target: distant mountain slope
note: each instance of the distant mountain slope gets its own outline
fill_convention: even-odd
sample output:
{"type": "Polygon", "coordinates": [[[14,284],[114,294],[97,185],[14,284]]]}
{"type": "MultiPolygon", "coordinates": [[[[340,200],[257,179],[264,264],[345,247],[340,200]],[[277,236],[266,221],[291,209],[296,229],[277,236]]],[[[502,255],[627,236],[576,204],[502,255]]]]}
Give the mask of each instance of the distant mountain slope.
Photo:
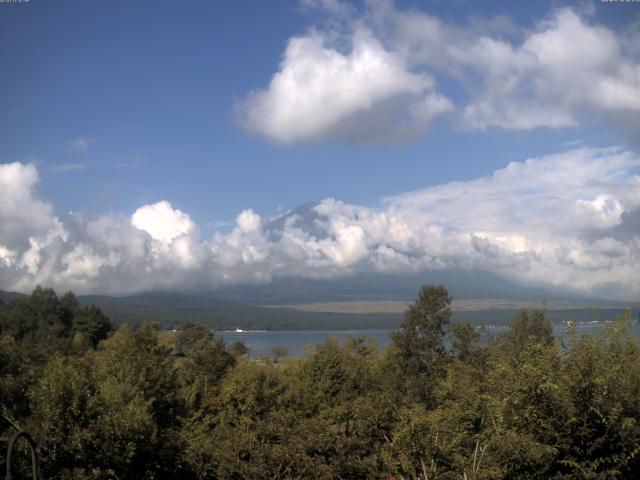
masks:
{"type": "Polygon", "coordinates": [[[267,284],[248,284],[225,287],[200,293],[205,296],[260,305],[272,305],[360,300],[410,300],[414,299],[421,285],[432,283],[444,284],[455,299],[496,298],[503,299],[544,301],[545,300],[576,300],[602,303],[601,299],[590,299],[542,288],[526,287],[514,283],[487,272],[448,269],[448,270],[403,274],[364,273],[327,280],[292,278],[277,278],[267,284]]]}
{"type": "Polygon", "coordinates": [[[0,301],[2,301],[7,302],[18,298],[22,298],[27,296],[27,295],[20,293],[16,292],[12,292],[1,290],[0,291],[0,301]]]}
{"type": "MultiPolygon", "coordinates": [[[[81,304],[96,304],[118,323],[129,322],[135,323],[150,320],[161,321],[166,328],[178,325],[187,320],[199,322],[219,330],[240,327],[246,329],[275,329],[314,330],[396,328],[402,319],[402,313],[351,313],[307,311],[284,307],[265,307],[206,296],[171,292],[151,292],[122,297],[114,297],[93,295],[77,297],[81,304]]],[[[518,308],[496,308],[473,311],[455,311],[452,320],[480,324],[499,324],[510,323],[518,308]]],[[[579,307],[548,310],[548,316],[552,321],[579,320],[593,320],[598,317],[588,309],[579,307]]],[[[620,308],[608,308],[600,312],[603,318],[610,319],[620,314],[628,305],[621,305],[620,308]]]]}
{"type": "Polygon", "coordinates": [[[159,321],[168,327],[179,324],[187,320],[199,322],[216,329],[252,328],[269,329],[319,329],[386,328],[398,326],[401,316],[397,314],[350,314],[315,312],[301,312],[288,308],[268,308],[205,296],[171,292],[151,292],[121,297],[116,297],[97,295],[78,296],[79,302],[84,305],[95,304],[118,323],[147,321],[152,320],[159,321]]]}
{"type": "Polygon", "coordinates": [[[321,238],[326,237],[326,233],[323,229],[319,227],[316,221],[321,221],[322,217],[313,209],[321,203],[319,202],[309,202],[303,204],[288,212],[274,219],[265,226],[265,231],[271,240],[276,241],[280,239],[285,228],[286,223],[290,221],[295,221],[295,226],[303,230],[316,238],[321,238]]]}

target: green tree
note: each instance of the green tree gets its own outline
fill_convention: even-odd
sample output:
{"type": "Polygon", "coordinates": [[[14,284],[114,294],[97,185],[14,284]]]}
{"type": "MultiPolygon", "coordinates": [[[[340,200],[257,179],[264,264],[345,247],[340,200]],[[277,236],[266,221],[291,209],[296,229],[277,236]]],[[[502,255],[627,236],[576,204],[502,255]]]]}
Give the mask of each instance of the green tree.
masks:
{"type": "Polygon", "coordinates": [[[546,317],[544,310],[537,310],[530,312],[525,309],[521,309],[512,322],[510,330],[504,335],[503,342],[504,347],[509,351],[515,353],[522,351],[529,345],[536,343],[541,343],[547,345],[552,344],[554,340],[553,335],[553,328],[551,323],[546,317]]]}
{"type": "Polygon", "coordinates": [[[296,432],[297,442],[304,447],[314,462],[320,461],[331,470],[333,478],[360,478],[373,474],[373,468],[380,464],[376,451],[384,436],[380,435],[377,420],[383,415],[373,415],[371,402],[375,400],[373,389],[374,382],[373,367],[376,352],[374,344],[357,337],[348,339],[342,344],[333,338],[318,346],[304,358],[297,369],[288,372],[291,376],[291,393],[298,416],[303,418],[296,432]]]}
{"type": "Polygon", "coordinates": [[[11,335],[18,341],[25,339],[35,341],[45,338],[53,339],[66,336],[71,327],[73,313],[62,307],[54,290],[37,286],[33,291],[30,297],[13,300],[0,311],[0,322],[3,332],[11,335]]]}
{"type": "Polygon", "coordinates": [[[558,426],[561,437],[558,459],[561,471],[572,478],[636,478],[640,473],[640,348],[637,340],[628,334],[632,313],[628,311],[597,336],[585,335],[574,342],[567,352],[562,366],[563,380],[562,390],[568,400],[565,412],[566,420],[558,426]]]}
{"type": "MultiPolygon", "coordinates": [[[[300,448],[288,443],[289,421],[292,417],[286,414],[286,383],[280,372],[271,365],[259,365],[251,361],[241,360],[229,373],[222,382],[218,399],[217,413],[208,415],[187,430],[183,430],[186,443],[185,458],[200,478],[254,478],[258,479],[287,478],[287,472],[296,471],[300,468],[292,464],[292,460],[303,455],[294,455],[300,448]]],[[[309,471],[299,477],[313,476],[313,472],[309,471]]]]}
{"type": "Polygon", "coordinates": [[[91,345],[96,346],[101,340],[106,339],[108,335],[112,330],[112,325],[110,320],[102,311],[99,307],[93,305],[76,309],[71,330],[72,334],[79,334],[87,338],[91,345]]]}
{"type": "Polygon", "coordinates": [[[249,349],[245,344],[244,342],[236,341],[235,340],[228,348],[229,352],[236,358],[238,358],[248,354],[249,353],[249,349]]]}
{"type": "Polygon", "coordinates": [[[45,478],[63,478],[76,470],[90,466],[97,447],[92,426],[99,414],[99,406],[96,401],[95,388],[92,382],[89,369],[81,360],[70,357],[55,356],[50,360],[37,382],[29,391],[30,406],[32,412],[27,429],[32,432],[40,448],[41,461],[45,478]]]}
{"type": "Polygon", "coordinates": [[[224,341],[205,327],[188,321],[178,333],[176,341],[186,356],[175,360],[174,365],[180,390],[180,397],[196,415],[202,414],[199,410],[203,408],[206,410],[211,408],[217,394],[220,381],[237,360],[227,351],[224,341]]]}
{"type": "Polygon", "coordinates": [[[452,353],[456,359],[466,363],[469,363],[479,368],[485,368],[488,356],[487,349],[482,344],[480,340],[480,333],[475,329],[473,325],[466,323],[456,323],[451,325],[450,329],[453,341],[452,346],[452,353]]]}
{"type": "Polygon", "coordinates": [[[171,429],[178,428],[181,405],[177,398],[177,382],[168,348],[159,346],[156,325],[147,324],[137,329],[124,324],[111,337],[100,344],[101,348],[91,355],[92,368],[95,373],[96,396],[101,406],[101,412],[95,423],[96,438],[104,448],[96,455],[96,463],[104,469],[111,469],[119,476],[130,478],[150,477],[164,471],[167,476],[176,475],[180,465],[177,460],[179,452],[171,429]]]}
{"type": "Polygon", "coordinates": [[[392,344],[402,377],[409,392],[424,402],[430,402],[434,383],[444,375],[447,358],[447,353],[443,340],[445,329],[449,323],[451,315],[451,297],[445,287],[441,285],[426,285],[421,288],[415,302],[405,311],[404,318],[400,330],[392,333],[392,344]]]}

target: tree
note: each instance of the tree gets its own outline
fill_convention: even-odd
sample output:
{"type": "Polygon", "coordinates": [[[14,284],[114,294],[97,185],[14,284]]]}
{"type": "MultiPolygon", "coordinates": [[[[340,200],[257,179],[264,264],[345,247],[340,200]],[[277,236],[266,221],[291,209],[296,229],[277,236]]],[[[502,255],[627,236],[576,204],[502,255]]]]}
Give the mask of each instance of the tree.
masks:
{"type": "Polygon", "coordinates": [[[480,335],[472,325],[468,323],[458,323],[451,326],[451,331],[453,338],[452,352],[456,359],[464,362],[473,364],[478,367],[482,365],[486,357],[486,353],[480,341],[480,335]]]}
{"type": "Polygon", "coordinates": [[[537,343],[541,343],[545,345],[551,345],[553,342],[553,328],[550,321],[546,319],[545,310],[536,310],[530,313],[527,309],[521,309],[512,322],[511,328],[505,335],[503,339],[504,348],[513,353],[517,353],[523,350],[529,345],[537,343]]]}
{"type": "Polygon", "coordinates": [[[158,345],[156,325],[146,324],[136,330],[125,324],[108,339],[101,343],[96,352],[91,352],[92,368],[95,375],[96,400],[100,403],[101,411],[94,425],[97,440],[105,447],[95,456],[99,466],[112,469],[121,478],[154,478],[154,472],[163,471],[168,478],[177,466],[176,457],[178,453],[171,430],[178,427],[178,415],[181,411],[179,402],[176,398],[177,388],[176,375],[172,367],[173,358],[169,356],[169,349],[158,345]]]}
{"type": "Polygon", "coordinates": [[[32,414],[28,428],[33,434],[40,447],[46,478],[59,478],[64,471],[71,472],[76,468],[89,467],[91,458],[95,456],[95,441],[91,427],[94,423],[98,414],[94,388],[88,367],[79,360],[72,357],[59,357],[52,357],[35,385],[29,391],[30,406],[32,414]]]}
{"type": "MultiPolygon", "coordinates": [[[[286,419],[279,410],[285,397],[286,386],[279,371],[271,365],[259,365],[247,360],[241,360],[228,374],[223,381],[217,401],[217,411],[215,416],[207,415],[202,421],[190,426],[189,430],[183,430],[186,445],[185,458],[200,478],[241,478],[270,479],[283,477],[289,462],[287,458],[291,453],[292,448],[285,443],[287,439],[286,419]]],[[[312,472],[308,472],[300,478],[308,477],[312,472]]]]}
{"type": "Polygon", "coordinates": [[[249,353],[249,349],[245,344],[244,342],[238,341],[234,341],[228,348],[229,352],[234,356],[232,357],[238,358],[243,356],[249,353]]]}
{"type": "Polygon", "coordinates": [[[278,345],[279,346],[274,346],[272,349],[273,359],[274,363],[278,363],[279,360],[287,356],[289,352],[287,347],[278,345]]]}
{"type": "Polygon", "coordinates": [[[638,478],[640,474],[640,395],[640,350],[637,339],[627,334],[631,321],[630,309],[596,336],[584,335],[576,341],[566,353],[566,358],[562,365],[563,381],[561,388],[567,398],[566,416],[568,421],[560,423],[561,443],[559,461],[571,478],[638,478]]]}
{"type": "Polygon", "coordinates": [[[400,330],[392,333],[392,343],[400,369],[407,383],[408,390],[416,395],[423,401],[429,401],[433,381],[441,377],[444,371],[447,353],[443,340],[445,329],[449,323],[451,315],[451,297],[445,287],[441,285],[426,285],[421,288],[415,302],[405,311],[400,330]]]}
{"type": "Polygon", "coordinates": [[[180,395],[187,405],[197,412],[201,407],[208,408],[211,404],[216,394],[220,381],[234,364],[237,359],[227,351],[224,341],[204,327],[196,324],[188,323],[179,334],[177,338],[178,345],[182,348],[186,356],[175,363],[178,376],[178,381],[181,386],[180,395]]]}
{"type": "Polygon", "coordinates": [[[91,305],[77,310],[73,319],[72,333],[79,333],[86,337],[93,346],[96,346],[100,340],[106,339],[112,328],[110,320],[97,306],[91,305]]]}
{"type": "Polygon", "coordinates": [[[197,345],[205,343],[213,339],[214,336],[210,329],[191,321],[186,321],[182,326],[177,335],[177,343],[183,350],[187,351],[193,348],[197,345]]]}
{"type": "Polygon", "coordinates": [[[54,290],[37,286],[33,291],[30,297],[16,299],[10,302],[2,311],[0,322],[2,326],[2,331],[11,335],[19,341],[26,339],[37,341],[46,338],[59,338],[67,335],[71,326],[72,314],[61,307],[59,300],[54,290]]]}

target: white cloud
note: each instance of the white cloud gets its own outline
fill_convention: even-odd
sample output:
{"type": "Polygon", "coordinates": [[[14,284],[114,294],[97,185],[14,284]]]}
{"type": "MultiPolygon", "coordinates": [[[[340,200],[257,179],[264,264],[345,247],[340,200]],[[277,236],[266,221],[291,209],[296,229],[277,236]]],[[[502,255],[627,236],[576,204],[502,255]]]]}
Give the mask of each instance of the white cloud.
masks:
{"type": "Polygon", "coordinates": [[[416,10],[402,11],[389,1],[372,1],[359,16],[351,8],[346,15],[343,3],[312,0],[305,3],[324,8],[331,18],[324,29],[312,29],[307,34],[290,39],[281,64],[267,88],[252,91],[238,107],[240,124],[249,131],[277,142],[292,143],[336,138],[361,141],[375,141],[404,138],[423,133],[433,120],[455,110],[455,117],[462,127],[481,130],[491,127],[516,130],[577,127],[587,119],[596,119],[606,123],[613,119],[636,131],[640,115],[640,63],[638,51],[627,47],[630,35],[624,32],[618,33],[594,21],[576,9],[560,9],[538,23],[533,29],[517,28],[505,17],[484,20],[474,19],[467,24],[454,24],[416,10]],[[436,79],[446,80],[455,88],[450,95],[441,86],[436,91],[436,79]]]}
{"type": "Polygon", "coordinates": [[[250,209],[240,213],[236,218],[236,222],[237,226],[227,235],[222,235],[218,233],[214,236],[212,247],[212,251],[217,261],[222,265],[229,268],[244,264],[253,264],[258,263],[264,260],[268,257],[270,246],[263,231],[262,220],[260,216],[256,214],[250,209]]]}
{"type": "Polygon", "coordinates": [[[415,74],[408,71],[401,57],[385,49],[369,30],[358,29],[353,32],[346,54],[331,45],[328,36],[316,31],[290,40],[279,71],[272,79],[267,89],[252,92],[239,108],[239,118],[242,125],[249,130],[279,142],[288,143],[313,140],[329,137],[366,140],[395,138],[415,133],[436,116],[452,109],[451,101],[434,91],[435,83],[431,76],[423,73],[415,74]]]}
{"type": "MultiPolygon", "coordinates": [[[[70,281],[78,281],[87,282],[97,278],[100,272],[100,268],[110,260],[103,258],[95,253],[90,245],[82,244],[78,244],[73,250],[62,257],[62,264],[64,268],[61,273],[62,277],[70,281]]],[[[117,258],[113,258],[110,263],[117,262],[117,258]]]]}
{"type": "Polygon", "coordinates": [[[55,222],[52,216],[52,208],[50,204],[39,199],[35,192],[35,188],[39,180],[39,176],[36,168],[33,164],[24,165],[17,162],[7,164],[0,164],[0,223],[2,234],[1,243],[6,250],[13,250],[28,243],[30,238],[37,238],[45,234],[53,228],[55,222]]]}
{"type": "Polygon", "coordinates": [[[640,117],[640,64],[635,60],[623,57],[618,40],[613,32],[601,26],[591,25],[572,10],[566,9],[558,12],[548,21],[541,24],[537,30],[525,37],[523,43],[513,45],[504,41],[482,37],[470,48],[458,48],[453,55],[460,63],[481,76],[482,82],[479,91],[463,109],[463,118],[472,129],[496,126],[508,129],[529,129],[537,127],[568,127],[578,125],[584,114],[595,113],[600,115],[634,113],[640,117]]]}
{"type": "Polygon", "coordinates": [[[210,241],[203,240],[191,217],[165,201],[140,207],[131,217],[112,215],[89,216],[78,213],[56,218],[49,204],[38,199],[35,189],[38,177],[34,166],[17,164],[0,165],[0,221],[0,289],[27,291],[38,283],[81,292],[124,293],[142,290],[204,288],[241,282],[264,282],[279,276],[330,278],[361,272],[406,272],[450,268],[487,271],[524,284],[550,286],[582,293],[634,299],[640,291],[640,215],[640,156],[619,148],[592,149],[583,147],[552,155],[512,163],[490,175],[465,182],[452,182],[384,199],[376,208],[351,205],[331,198],[275,221],[265,221],[251,209],[240,212],[230,233],[216,233],[210,241]]]}
{"type": "Polygon", "coordinates": [[[69,141],[69,147],[72,153],[83,154],[88,152],[90,147],[94,142],[94,138],[80,137],[69,141]]]}
{"type": "Polygon", "coordinates": [[[153,239],[169,245],[173,239],[182,235],[189,234],[195,230],[195,226],[188,215],[177,209],[173,209],[171,204],[166,201],[161,201],[151,205],[146,205],[138,209],[132,216],[131,222],[133,226],[148,233],[153,239]]]}
{"type": "Polygon", "coordinates": [[[15,263],[16,252],[0,244],[0,266],[7,268],[11,267],[15,263]]]}

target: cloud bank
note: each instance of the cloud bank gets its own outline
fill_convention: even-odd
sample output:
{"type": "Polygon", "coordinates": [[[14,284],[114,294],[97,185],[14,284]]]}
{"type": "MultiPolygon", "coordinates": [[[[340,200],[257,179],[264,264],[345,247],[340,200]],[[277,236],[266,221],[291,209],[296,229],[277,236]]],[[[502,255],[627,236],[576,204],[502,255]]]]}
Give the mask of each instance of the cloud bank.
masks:
{"type": "Polygon", "coordinates": [[[30,291],[37,283],[79,292],[126,293],[156,289],[205,289],[227,284],[268,281],[279,276],[330,278],[361,272],[413,272],[428,269],[462,268],[484,270],[524,284],[556,287],[591,295],[637,301],[640,290],[640,156],[620,148],[580,148],[553,155],[514,162],[488,176],[469,181],[442,184],[382,200],[376,207],[354,206],[331,198],[269,222],[250,209],[240,213],[231,232],[204,239],[190,216],[165,201],[139,207],[132,215],[71,213],[57,218],[50,203],[38,196],[38,172],[34,166],[15,163],[0,166],[0,289],[30,291]]]}
{"type": "Polygon", "coordinates": [[[324,8],[329,18],[326,25],[290,39],[278,70],[265,88],[254,90],[237,106],[238,121],[246,130],[283,144],[333,139],[365,142],[402,139],[423,134],[436,119],[447,117],[460,128],[481,130],[493,127],[511,130],[574,127],[594,119],[604,122],[615,121],[637,134],[640,115],[640,56],[623,33],[617,33],[573,9],[561,9],[538,22],[533,29],[518,28],[502,17],[469,25],[445,23],[438,18],[416,10],[400,11],[389,1],[371,1],[361,14],[339,1],[305,1],[306,6],[324,8]]]}

